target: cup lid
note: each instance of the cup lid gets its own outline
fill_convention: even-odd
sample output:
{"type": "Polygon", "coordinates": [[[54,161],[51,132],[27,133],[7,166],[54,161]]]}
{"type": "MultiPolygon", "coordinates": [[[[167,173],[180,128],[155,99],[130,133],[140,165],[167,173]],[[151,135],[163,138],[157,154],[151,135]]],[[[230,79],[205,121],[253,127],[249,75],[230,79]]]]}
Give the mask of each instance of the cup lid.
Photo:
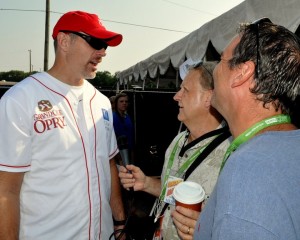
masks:
{"type": "Polygon", "coordinates": [[[175,187],[173,192],[173,196],[175,199],[176,200],[182,203],[189,204],[195,204],[203,201],[205,196],[205,192],[203,188],[197,183],[189,181],[185,181],[180,183],[175,187]]]}

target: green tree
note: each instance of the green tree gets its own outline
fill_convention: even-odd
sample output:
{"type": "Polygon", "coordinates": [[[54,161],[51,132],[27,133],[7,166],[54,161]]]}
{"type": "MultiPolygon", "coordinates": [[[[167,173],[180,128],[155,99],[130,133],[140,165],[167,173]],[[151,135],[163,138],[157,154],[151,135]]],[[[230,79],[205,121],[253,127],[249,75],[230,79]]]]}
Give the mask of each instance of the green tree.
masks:
{"type": "MultiPolygon", "coordinates": [[[[117,80],[116,75],[112,75],[110,72],[106,71],[101,71],[103,72],[98,72],[97,71],[96,76],[94,79],[88,80],[90,83],[96,87],[103,88],[110,88],[114,86],[116,84],[117,80]]],[[[15,82],[18,82],[24,79],[32,74],[37,72],[27,72],[16,70],[10,70],[12,71],[4,72],[0,72],[0,81],[3,80],[15,82]]]]}
{"type": "Polygon", "coordinates": [[[93,79],[88,80],[90,83],[96,87],[104,89],[113,87],[116,83],[118,79],[117,79],[116,75],[112,75],[110,72],[106,71],[101,71],[103,72],[98,72],[96,73],[96,77],[93,79]]]}
{"type": "Polygon", "coordinates": [[[10,70],[12,71],[4,72],[0,72],[0,80],[12,81],[13,82],[18,82],[22,80],[32,74],[33,73],[27,72],[16,70],[10,70]]]}

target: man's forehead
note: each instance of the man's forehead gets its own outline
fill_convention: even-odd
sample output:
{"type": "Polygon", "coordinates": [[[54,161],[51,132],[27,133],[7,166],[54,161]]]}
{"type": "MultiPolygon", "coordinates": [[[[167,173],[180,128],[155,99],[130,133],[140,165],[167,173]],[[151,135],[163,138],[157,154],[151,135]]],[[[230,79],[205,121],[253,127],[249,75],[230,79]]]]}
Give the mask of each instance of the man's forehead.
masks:
{"type": "Polygon", "coordinates": [[[181,87],[187,87],[193,85],[193,86],[197,83],[199,82],[200,74],[200,72],[199,71],[195,69],[190,69],[188,73],[183,81],[182,80],[181,87]]]}
{"type": "Polygon", "coordinates": [[[199,75],[199,70],[197,69],[191,68],[188,72],[186,76],[186,78],[193,78],[197,75],[199,75]]]}
{"type": "Polygon", "coordinates": [[[192,79],[198,78],[196,77],[200,74],[199,71],[198,71],[194,69],[190,69],[187,74],[182,83],[183,84],[186,82],[191,82],[194,80],[192,79]]]}

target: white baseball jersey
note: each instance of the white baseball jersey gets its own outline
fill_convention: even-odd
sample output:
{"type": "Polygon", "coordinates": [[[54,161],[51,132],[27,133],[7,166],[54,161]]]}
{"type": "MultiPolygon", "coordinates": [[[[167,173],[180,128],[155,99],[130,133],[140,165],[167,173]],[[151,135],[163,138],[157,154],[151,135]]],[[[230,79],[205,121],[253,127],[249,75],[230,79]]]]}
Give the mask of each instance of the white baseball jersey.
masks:
{"type": "Polygon", "coordinates": [[[21,193],[20,206],[21,211],[20,234],[20,239],[41,239],[45,240],[62,239],[99,239],[108,240],[113,230],[112,215],[109,203],[111,190],[111,180],[109,160],[118,152],[113,126],[110,101],[85,80],[82,99],[78,99],[71,90],[71,87],[57,80],[46,73],[38,73],[25,79],[6,92],[0,102],[0,170],[10,172],[25,172],[21,193]]]}

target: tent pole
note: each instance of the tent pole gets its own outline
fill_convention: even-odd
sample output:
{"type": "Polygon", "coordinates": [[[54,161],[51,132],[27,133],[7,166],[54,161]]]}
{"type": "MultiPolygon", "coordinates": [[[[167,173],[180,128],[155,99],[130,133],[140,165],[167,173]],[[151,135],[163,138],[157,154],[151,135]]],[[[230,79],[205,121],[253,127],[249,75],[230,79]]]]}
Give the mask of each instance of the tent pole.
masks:
{"type": "Polygon", "coordinates": [[[178,90],[179,83],[178,85],[178,81],[179,69],[176,71],[176,87],[178,90]]]}

